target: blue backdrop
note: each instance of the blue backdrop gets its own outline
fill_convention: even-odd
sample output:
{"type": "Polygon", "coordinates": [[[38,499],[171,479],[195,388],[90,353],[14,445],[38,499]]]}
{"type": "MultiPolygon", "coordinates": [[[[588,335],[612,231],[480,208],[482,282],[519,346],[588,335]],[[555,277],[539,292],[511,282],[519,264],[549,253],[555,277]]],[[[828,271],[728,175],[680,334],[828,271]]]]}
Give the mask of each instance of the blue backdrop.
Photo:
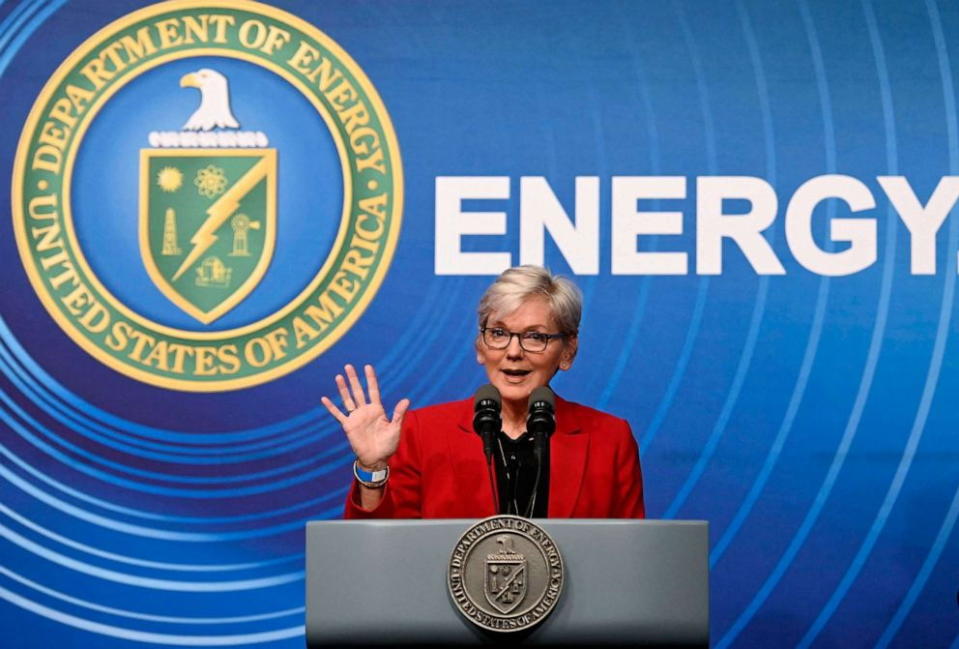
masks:
{"type": "MultiPolygon", "coordinates": [[[[340,431],[318,403],[345,362],[375,364],[389,408],[404,395],[417,406],[467,396],[485,379],[472,353],[475,303],[491,277],[436,273],[437,177],[508,176],[509,199],[464,202],[464,210],[505,212],[506,235],[464,236],[463,250],[508,253],[519,262],[520,177],[542,175],[572,216],[576,176],[599,177],[599,273],[574,277],[586,295],[579,358],[553,385],[564,396],[628,418],[640,443],[649,517],[707,519],[710,523],[714,647],[883,647],[959,649],[959,418],[952,400],[959,389],[959,328],[955,304],[959,214],[948,217],[937,236],[938,273],[911,273],[910,234],[881,190],[876,176],[905,175],[923,204],[943,176],[958,175],[959,6],[954,3],[793,0],[706,2],[401,3],[276,0],[272,3],[314,24],[349,52],[375,85],[393,121],[403,160],[405,204],[398,248],[380,289],[360,319],[334,346],[304,368],[254,388],[203,394],[162,389],[125,377],[95,360],[65,335],[38,300],[20,261],[6,203],[0,221],[0,644],[4,647],[250,644],[302,646],[304,520],[339,517],[353,459],[340,431]],[[861,179],[876,198],[877,261],[861,272],[833,278],[808,271],[792,255],[783,230],[784,205],[803,182],[828,173],[861,179]],[[759,276],[735,246],[727,243],[721,275],[695,275],[696,176],[759,176],[779,197],[779,216],[765,233],[787,274],[759,276]],[[664,276],[611,274],[611,178],[664,175],[688,177],[687,198],[659,201],[657,209],[683,212],[683,234],[644,238],[641,249],[689,253],[689,275],[664,276]]],[[[8,195],[17,141],[32,104],[57,66],[97,29],[145,4],[136,0],[0,0],[0,194],[8,195]]],[[[99,199],[112,206],[130,191],[122,170],[103,166],[99,199]]],[[[827,249],[829,219],[849,209],[831,200],[813,218],[814,237],[827,249]]],[[[264,280],[282,291],[292,253],[281,248],[264,280]]],[[[546,237],[545,261],[554,271],[574,275],[562,251],[546,237]]],[[[109,135],[90,131],[91,145],[109,146],[109,135]]],[[[90,256],[109,266],[109,246],[90,256]]],[[[98,230],[88,222],[83,237],[95,243],[98,230]]]]}

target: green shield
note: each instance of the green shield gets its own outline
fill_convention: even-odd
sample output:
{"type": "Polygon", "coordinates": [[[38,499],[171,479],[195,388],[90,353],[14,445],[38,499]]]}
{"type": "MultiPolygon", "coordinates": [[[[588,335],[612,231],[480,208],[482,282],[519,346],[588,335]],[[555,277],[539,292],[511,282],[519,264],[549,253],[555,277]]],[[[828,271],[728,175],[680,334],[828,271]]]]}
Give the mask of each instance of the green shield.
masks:
{"type": "Polygon", "coordinates": [[[276,234],[276,178],[277,158],[275,149],[143,149],[140,162],[140,246],[142,259],[150,277],[163,294],[181,309],[204,324],[212,322],[241,302],[260,282],[272,259],[276,234]]]}

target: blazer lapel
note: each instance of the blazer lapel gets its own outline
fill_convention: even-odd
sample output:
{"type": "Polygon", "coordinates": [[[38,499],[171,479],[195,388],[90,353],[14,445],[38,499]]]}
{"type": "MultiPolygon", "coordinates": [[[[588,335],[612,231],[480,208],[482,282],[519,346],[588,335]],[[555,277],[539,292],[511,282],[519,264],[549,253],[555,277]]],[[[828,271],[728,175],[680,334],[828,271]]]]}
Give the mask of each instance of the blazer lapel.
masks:
{"type": "Polygon", "coordinates": [[[550,441],[550,477],[548,515],[551,518],[566,518],[571,517],[582,486],[590,436],[588,431],[581,429],[579,423],[575,418],[569,403],[557,396],[556,401],[556,414],[557,428],[550,441]]]}

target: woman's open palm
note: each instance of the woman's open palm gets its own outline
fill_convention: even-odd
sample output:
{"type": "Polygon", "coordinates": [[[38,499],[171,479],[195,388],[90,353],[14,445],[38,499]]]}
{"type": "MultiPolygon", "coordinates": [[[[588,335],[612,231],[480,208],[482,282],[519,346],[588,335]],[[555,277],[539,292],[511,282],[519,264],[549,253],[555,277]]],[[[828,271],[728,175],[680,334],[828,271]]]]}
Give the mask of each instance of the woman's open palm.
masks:
{"type": "Polygon", "coordinates": [[[334,378],[347,413],[343,412],[325,395],[320,399],[330,413],[341,425],[360,464],[366,468],[377,469],[385,465],[395,452],[399,442],[403,419],[410,404],[409,399],[403,399],[398,402],[393,412],[392,419],[388,418],[382,404],[376,375],[372,365],[366,365],[364,369],[369,397],[365,393],[355,368],[348,363],[345,368],[346,378],[339,374],[334,378]]]}

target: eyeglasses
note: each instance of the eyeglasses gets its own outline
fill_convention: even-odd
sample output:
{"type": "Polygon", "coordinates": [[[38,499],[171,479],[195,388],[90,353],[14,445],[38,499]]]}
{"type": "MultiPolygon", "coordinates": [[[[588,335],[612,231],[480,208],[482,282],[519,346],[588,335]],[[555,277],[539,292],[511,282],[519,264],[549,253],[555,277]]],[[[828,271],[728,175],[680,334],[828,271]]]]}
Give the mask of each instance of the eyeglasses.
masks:
{"type": "Polygon", "coordinates": [[[511,332],[499,327],[483,327],[480,329],[485,344],[492,349],[506,349],[510,344],[513,337],[517,337],[521,348],[525,351],[533,353],[540,353],[546,350],[550,340],[566,337],[563,333],[550,334],[534,331],[520,332],[522,333],[511,332]]]}

